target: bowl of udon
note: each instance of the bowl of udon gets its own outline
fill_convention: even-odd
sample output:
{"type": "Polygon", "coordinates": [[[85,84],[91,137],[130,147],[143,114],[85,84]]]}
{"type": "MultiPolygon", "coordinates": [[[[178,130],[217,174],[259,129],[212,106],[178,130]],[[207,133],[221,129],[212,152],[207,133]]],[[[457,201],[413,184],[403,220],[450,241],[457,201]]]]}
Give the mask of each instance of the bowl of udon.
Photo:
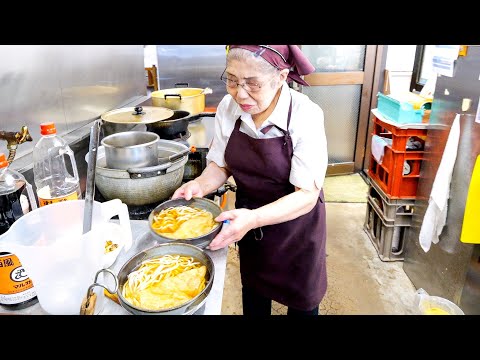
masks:
{"type": "Polygon", "coordinates": [[[118,272],[118,289],[117,294],[121,306],[133,315],[192,315],[204,305],[213,285],[215,270],[213,261],[209,255],[201,249],[193,245],[177,243],[166,243],[157,245],[139,252],[127,261],[118,272]]]}
{"type": "Polygon", "coordinates": [[[213,201],[205,198],[195,198],[188,200],[181,198],[166,201],[157,206],[150,214],[148,219],[150,231],[159,243],[169,243],[174,242],[190,244],[203,249],[209,244],[221,230],[223,223],[214,220],[222,211],[221,207],[213,201]]]}

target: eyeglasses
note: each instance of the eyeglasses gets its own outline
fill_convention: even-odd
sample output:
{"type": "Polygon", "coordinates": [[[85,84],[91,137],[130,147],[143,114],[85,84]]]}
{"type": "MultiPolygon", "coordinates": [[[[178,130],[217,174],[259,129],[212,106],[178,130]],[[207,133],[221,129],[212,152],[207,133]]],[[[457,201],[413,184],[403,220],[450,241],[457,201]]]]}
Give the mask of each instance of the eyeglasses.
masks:
{"type": "Polygon", "coordinates": [[[225,69],[222,74],[220,78],[229,88],[236,88],[237,86],[241,86],[244,90],[250,93],[256,92],[260,91],[260,90],[264,84],[271,80],[276,74],[271,78],[263,83],[259,83],[254,81],[247,80],[245,83],[241,84],[237,81],[229,78],[228,77],[225,73],[226,69],[225,69]]]}

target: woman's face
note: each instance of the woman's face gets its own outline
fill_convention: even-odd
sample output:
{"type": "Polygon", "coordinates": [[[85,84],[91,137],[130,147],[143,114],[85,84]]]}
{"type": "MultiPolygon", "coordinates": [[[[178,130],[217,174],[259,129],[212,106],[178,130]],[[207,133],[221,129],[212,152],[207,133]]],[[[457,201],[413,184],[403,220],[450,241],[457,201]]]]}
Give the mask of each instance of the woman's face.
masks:
{"type": "Polygon", "coordinates": [[[229,63],[223,76],[227,81],[233,87],[225,86],[228,92],[238,104],[244,112],[254,115],[261,113],[269,107],[273,100],[278,90],[282,86],[282,82],[286,77],[283,72],[277,72],[266,74],[259,71],[255,60],[250,60],[242,61],[232,60],[229,63]]]}

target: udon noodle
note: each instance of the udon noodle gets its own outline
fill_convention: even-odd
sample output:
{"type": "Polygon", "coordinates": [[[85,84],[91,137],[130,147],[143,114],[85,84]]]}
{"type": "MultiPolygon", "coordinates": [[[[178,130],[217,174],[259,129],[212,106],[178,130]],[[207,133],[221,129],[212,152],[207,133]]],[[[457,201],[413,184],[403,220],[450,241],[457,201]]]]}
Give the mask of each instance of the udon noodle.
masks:
{"type": "Polygon", "coordinates": [[[133,305],[148,310],[160,310],[178,306],[187,302],[195,297],[205,288],[206,280],[206,266],[192,257],[179,255],[164,255],[159,257],[150,259],[143,261],[138,269],[130,273],[122,289],[122,296],[133,305]]]}
{"type": "Polygon", "coordinates": [[[206,234],[213,230],[217,224],[213,218],[213,214],[207,210],[188,206],[177,206],[175,207],[170,207],[162,210],[153,216],[152,229],[157,233],[165,237],[175,239],[186,239],[198,237],[206,234]]]}

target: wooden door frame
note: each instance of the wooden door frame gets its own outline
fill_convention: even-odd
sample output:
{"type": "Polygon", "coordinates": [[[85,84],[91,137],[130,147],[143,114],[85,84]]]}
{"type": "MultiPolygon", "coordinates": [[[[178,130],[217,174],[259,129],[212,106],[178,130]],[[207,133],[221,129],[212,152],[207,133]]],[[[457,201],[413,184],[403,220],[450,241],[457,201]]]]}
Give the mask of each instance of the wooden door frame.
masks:
{"type": "Polygon", "coordinates": [[[365,167],[365,163],[369,135],[370,112],[372,108],[372,101],[373,99],[376,107],[376,97],[379,87],[379,75],[383,70],[379,69],[379,60],[383,59],[384,45],[366,45],[364,67],[363,71],[334,72],[330,73],[315,73],[305,76],[305,80],[312,86],[352,85],[357,84],[362,85],[359,114],[355,144],[354,158],[352,162],[329,164],[327,170],[327,175],[339,175],[355,173],[362,171],[365,167]]]}

